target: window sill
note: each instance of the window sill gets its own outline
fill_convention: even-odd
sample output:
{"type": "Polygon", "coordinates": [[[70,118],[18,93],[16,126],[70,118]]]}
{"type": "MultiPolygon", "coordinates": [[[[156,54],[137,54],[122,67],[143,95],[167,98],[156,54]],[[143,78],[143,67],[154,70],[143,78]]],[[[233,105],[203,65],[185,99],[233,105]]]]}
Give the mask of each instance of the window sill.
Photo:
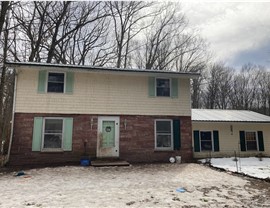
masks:
{"type": "Polygon", "coordinates": [[[41,152],[44,153],[60,153],[65,151],[62,149],[42,149],[41,152]]]}
{"type": "Polygon", "coordinates": [[[168,98],[173,99],[178,97],[166,96],[152,96],[149,98],[163,99],[170,99],[168,98]]]}
{"type": "Polygon", "coordinates": [[[155,149],[154,152],[174,152],[176,150],[170,149],[155,149]]]}

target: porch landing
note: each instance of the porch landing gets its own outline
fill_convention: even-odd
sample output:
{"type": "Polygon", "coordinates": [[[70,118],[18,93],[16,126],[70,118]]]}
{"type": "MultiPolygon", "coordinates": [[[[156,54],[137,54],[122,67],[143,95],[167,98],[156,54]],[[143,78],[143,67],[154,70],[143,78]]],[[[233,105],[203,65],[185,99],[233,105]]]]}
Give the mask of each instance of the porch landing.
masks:
{"type": "Polygon", "coordinates": [[[128,166],[131,164],[129,163],[128,162],[124,160],[107,158],[101,158],[103,159],[98,159],[91,161],[91,165],[95,167],[99,167],[112,166],[128,166]]]}

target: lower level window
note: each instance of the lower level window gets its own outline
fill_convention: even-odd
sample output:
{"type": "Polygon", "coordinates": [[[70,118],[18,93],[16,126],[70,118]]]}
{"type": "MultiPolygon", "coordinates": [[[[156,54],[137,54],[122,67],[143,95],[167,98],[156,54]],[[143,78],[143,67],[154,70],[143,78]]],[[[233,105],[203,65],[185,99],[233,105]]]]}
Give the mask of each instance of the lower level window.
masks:
{"type": "Polygon", "coordinates": [[[43,136],[43,149],[61,149],[63,145],[62,146],[63,140],[63,119],[55,118],[46,118],[44,119],[43,136]]]}
{"type": "Polygon", "coordinates": [[[171,150],[173,146],[172,125],[172,120],[156,120],[155,124],[156,142],[156,149],[158,149],[171,150]]]}
{"type": "Polygon", "coordinates": [[[212,132],[210,131],[201,131],[200,134],[201,147],[201,151],[212,151],[213,147],[212,149],[212,132]]]}
{"type": "Polygon", "coordinates": [[[246,136],[245,134],[246,142],[246,146],[247,150],[252,150],[250,151],[254,150],[257,151],[257,145],[256,132],[245,132],[246,136]]]}

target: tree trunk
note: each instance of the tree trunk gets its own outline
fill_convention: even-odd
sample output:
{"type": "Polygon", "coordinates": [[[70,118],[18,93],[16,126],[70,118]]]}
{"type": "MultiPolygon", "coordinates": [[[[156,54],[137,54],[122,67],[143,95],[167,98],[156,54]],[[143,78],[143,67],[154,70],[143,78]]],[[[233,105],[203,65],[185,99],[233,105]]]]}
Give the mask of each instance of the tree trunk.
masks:
{"type": "Polygon", "coordinates": [[[1,4],[0,19],[0,37],[1,35],[5,21],[6,13],[7,15],[8,7],[10,2],[8,1],[2,1],[1,4]]]}

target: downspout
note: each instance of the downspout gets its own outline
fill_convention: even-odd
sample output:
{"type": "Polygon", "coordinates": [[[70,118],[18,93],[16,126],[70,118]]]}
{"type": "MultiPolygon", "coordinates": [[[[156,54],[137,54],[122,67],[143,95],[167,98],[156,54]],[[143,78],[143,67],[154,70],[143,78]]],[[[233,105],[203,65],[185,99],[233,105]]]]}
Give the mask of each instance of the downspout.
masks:
{"type": "Polygon", "coordinates": [[[11,149],[13,137],[14,128],[14,124],[15,108],[16,102],[17,86],[17,72],[15,68],[15,73],[14,88],[13,101],[12,116],[11,125],[11,129],[9,143],[7,158],[6,157],[5,164],[7,164],[9,162],[11,149]]]}

